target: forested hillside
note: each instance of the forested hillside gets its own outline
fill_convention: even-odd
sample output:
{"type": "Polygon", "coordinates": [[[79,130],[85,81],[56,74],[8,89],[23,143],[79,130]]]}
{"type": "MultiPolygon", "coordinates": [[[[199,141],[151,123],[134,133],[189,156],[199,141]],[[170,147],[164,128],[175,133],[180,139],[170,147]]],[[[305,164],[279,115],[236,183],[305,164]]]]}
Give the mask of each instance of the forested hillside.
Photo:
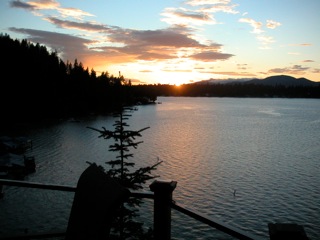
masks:
{"type": "Polygon", "coordinates": [[[131,90],[131,85],[130,81],[126,81],[122,75],[116,76],[111,75],[107,72],[102,72],[98,77],[94,70],[85,69],[82,64],[75,58],[74,63],[64,62],[58,57],[56,52],[49,52],[46,47],[37,44],[33,44],[24,40],[20,41],[11,39],[9,35],[0,35],[0,47],[2,55],[1,73],[2,73],[0,84],[1,93],[0,98],[2,122],[23,121],[33,121],[48,118],[57,118],[96,113],[107,113],[113,110],[119,105],[134,103],[136,96],[131,90]]]}

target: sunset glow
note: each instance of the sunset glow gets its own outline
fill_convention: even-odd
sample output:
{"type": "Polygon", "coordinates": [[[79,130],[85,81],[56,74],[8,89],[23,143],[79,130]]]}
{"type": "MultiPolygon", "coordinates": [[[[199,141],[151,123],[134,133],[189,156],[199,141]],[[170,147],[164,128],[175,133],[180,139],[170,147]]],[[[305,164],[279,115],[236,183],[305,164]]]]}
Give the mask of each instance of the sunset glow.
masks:
{"type": "Polygon", "coordinates": [[[285,0],[279,1],[215,0],[199,1],[195,0],[173,1],[150,1],[146,0],[136,1],[114,0],[110,1],[98,0],[93,3],[89,1],[44,0],[1,0],[0,5],[0,25],[2,34],[7,34],[14,39],[26,39],[34,43],[39,43],[58,53],[62,60],[73,63],[76,58],[85,68],[94,69],[97,73],[106,72],[115,75],[120,73],[134,84],[154,84],[161,83],[177,85],[211,79],[263,78],[274,75],[284,74],[299,78],[304,77],[314,81],[320,81],[320,47],[319,43],[320,35],[318,31],[320,0],[299,1],[285,0]]]}

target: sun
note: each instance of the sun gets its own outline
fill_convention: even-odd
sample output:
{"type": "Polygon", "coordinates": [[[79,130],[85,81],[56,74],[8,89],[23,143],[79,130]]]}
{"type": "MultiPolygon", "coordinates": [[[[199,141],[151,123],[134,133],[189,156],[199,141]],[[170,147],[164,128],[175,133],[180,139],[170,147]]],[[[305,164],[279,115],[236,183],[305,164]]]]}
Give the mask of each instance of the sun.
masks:
{"type": "Polygon", "coordinates": [[[191,72],[169,71],[161,71],[161,70],[157,72],[152,76],[155,80],[157,82],[161,84],[165,84],[174,85],[178,87],[184,84],[189,83],[192,79],[192,74],[189,73],[191,72]]]}
{"type": "MultiPolygon", "coordinates": [[[[120,72],[123,73],[126,78],[131,79],[136,79],[136,82],[139,82],[149,84],[163,84],[174,85],[178,87],[182,85],[198,81],[202,77],[200,72],[194,70],[192,66],[189,65],[185,66],[183,65],[179,67],[175,66],[168,67],[168,64],[132,63],[133,64],[127,64],[124,70],[120,72]]],[[[116,70],[122,69],[124,67],[119,65],[115,69],[114,66],[110,66],[109,71],[111,68],[111,73],[117,72],[116,70]]]]}

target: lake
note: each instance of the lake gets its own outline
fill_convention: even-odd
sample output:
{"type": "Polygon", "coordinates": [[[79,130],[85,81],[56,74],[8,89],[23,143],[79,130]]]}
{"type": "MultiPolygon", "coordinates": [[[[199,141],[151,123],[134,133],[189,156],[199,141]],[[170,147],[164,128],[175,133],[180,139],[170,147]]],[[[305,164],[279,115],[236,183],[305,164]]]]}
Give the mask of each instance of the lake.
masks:
{"type": "MultiPolygon", "coordinates": [[[[130,130],[139,130],[146,127],[151,127],[142,132],[141,143],[137,149],[132,150],[136,167],[150,166],[159,160],[163,161],[154,173],[161,179],[177,180],[177,186],[172,195],[175,201],[206,215],[264,239],[269,239],[267,224],[271,222],[294,223],[303,225],[308,236],[312,240],[320,239],[320,113],[320,99],[244,98],[158,97],[159,104],[138,106],[138,110],[131,113],[131,117],[127,120],[130,130]]],[[[107,168],[105,162],[114,158],[115,154],[107,150],[112,141],[98,138],[99,133],[86,127],[114,129],[113,125],[115,120],[112,116],[92,116],[74,120],[52,122],[30,127],[23,133],[33,140],[33,149],[27,153],[35,157],[37,167],[36,172],[26,177],[26,181],[75,186],[80,175],[88,165],[85,161],[94,162],[107,168]]],[[[0,200],[0,236],[7,233],[64,229],[67,223],[73,198],[72,193],[10,187],[5,187],[5,197],[0,200]]],[[[233,239],[173,210],[172,239],[233,239]]],[[[147,202],[141,217],[146,226],[152,226],[152,207],[147,202]]]]}

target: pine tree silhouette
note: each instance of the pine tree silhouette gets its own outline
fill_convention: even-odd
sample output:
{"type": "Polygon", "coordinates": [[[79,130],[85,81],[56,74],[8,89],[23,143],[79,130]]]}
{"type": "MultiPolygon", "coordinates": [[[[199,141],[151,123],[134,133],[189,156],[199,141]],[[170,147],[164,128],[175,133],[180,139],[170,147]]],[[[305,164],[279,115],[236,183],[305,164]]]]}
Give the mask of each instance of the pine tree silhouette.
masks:
{"type": "MultiPolygon", "coordinates": [[[[106,172],[108,175],[115,179],[121,184],[131,190],[141,190],[147,181],[158,177],[160,177],[151,173],[163,162],[158,159],[156,163],[151,166],[143,167],[135,169],[135,163],[129,160],[135,156],[130,151],[131,147],[135,149],[144,141],[137,141],[137,137],[142,137],[141,133],[151,127],[146,127],[136,131],[127,129],[129,126],[126,121],[132,115],[128,113],[138,109],[131,107],[121,107],[119,111],[115,112],[114,117],[118,118],[113,125],[115,130],[108,130],[104,127],[101,129],[90,127],[86,127],[100,133],[99,137],[107,140],[111,139],[115,140],[113,144],[109,145],[109,151],[118,152],[116,159],[106,162],[109,168],[106,172]]],[[[121,207],[121,213],[117,219],[113,229],[113,235],[118,233],[119,239],[153,239],[151,227],[146,233],[143,229],[143,224],[134,219],[139,216],[139,208],[142,201],[140,198],[131,198],[121,207]]]]}

